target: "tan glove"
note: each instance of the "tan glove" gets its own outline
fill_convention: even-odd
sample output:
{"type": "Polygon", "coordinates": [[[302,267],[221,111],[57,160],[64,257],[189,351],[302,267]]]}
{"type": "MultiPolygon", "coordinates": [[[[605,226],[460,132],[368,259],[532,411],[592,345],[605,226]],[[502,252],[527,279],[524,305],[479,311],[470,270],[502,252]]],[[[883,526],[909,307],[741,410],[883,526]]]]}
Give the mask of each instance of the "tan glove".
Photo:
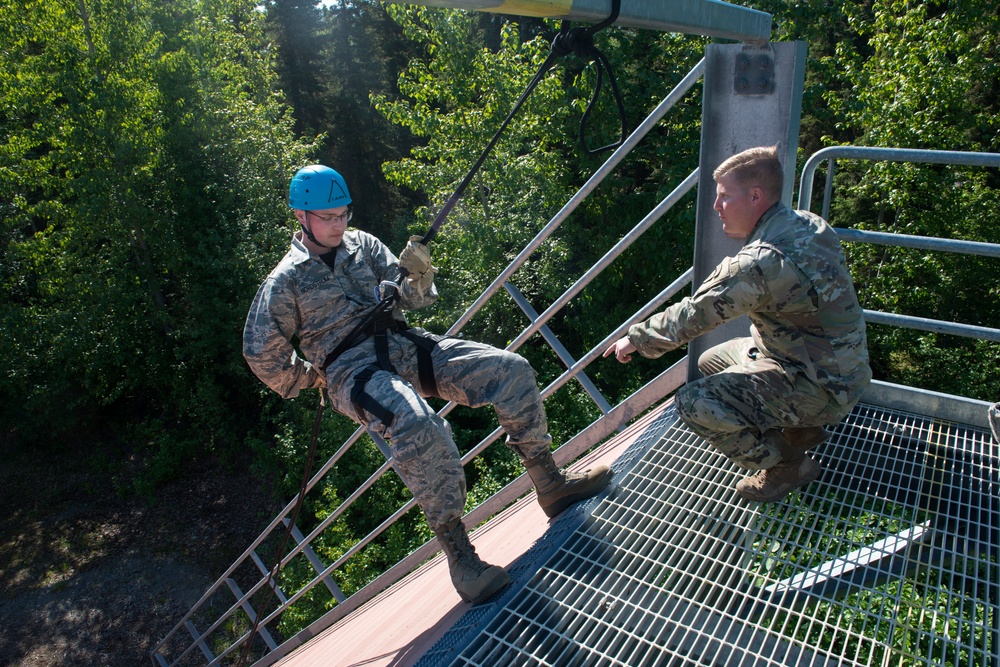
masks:
{"type": "Polygon", "coordinates": [[[317,388],[321,389],[326,387],[326,375],[320,369],[318,365],[309,364],[309,362],[305,362],[307,367],[307,377],[309,377],[309,381],[306,388],[317,388]]]}
{"type": "Polygon", "coordinates": [[[429,272],[433,280],[433,273],[437,271],[432,267],[429,248],[421,242],[422,236],[411,236],[406,246],[399,256],[399,266],[407,275],[407,281],[411,283],[422,283],[422,279],[429,272]]]}

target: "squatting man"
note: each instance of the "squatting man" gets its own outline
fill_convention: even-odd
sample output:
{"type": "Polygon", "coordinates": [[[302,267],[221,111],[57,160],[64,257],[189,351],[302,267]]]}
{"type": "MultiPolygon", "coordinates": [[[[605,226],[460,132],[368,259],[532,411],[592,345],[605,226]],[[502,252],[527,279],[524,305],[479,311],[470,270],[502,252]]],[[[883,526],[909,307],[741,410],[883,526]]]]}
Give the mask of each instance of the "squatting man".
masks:
{"type": "Polygon", "coordinates": [[[836,232],[820,217],[805,211],[792,210],[780,202],[784,176],[776,147],[756,147],[728,158],[714,172],[717,196],[714,205],[727,237],[747,240],[737,255],[724,259],[692,295],[637,325],[603,353],[627,364],[633,351],[653,359],[745,313],[751,322],[750,336],[725,342],[702,353],[697,364],[702,377],[680,388],[674,397],[677,414],[688,426],[742,468],[756,472],[736,483],[736,492],[748,501],[771,502],[818,478],[822,466],[805,453],[830,437],[825,426],[838,422],[850,412],[871,379],[863,315],[836,232]]]}
{"type": "Polygon", "coordinates": [[[431,395],[472,408],[492,404],[507,435],[507,445],[521,458],[536,489],[538,502],[550,518],[576,501],[593,496],[606,486],[612,473],[606,465],[581,473],[561,471],[551,457],[547,420],[533,370],[522,356],[477,342],[436,335],[408,326],[402,311],[428,306],[438,297],[429,249],[414,235],[398,258],[375,236],[346,226],[352,218],[352,199],[343,176],[327,166],[313,165],[298,170],[290,184],[288,202],[301,229],[295,232],[288,251],[259,288],[248,315],[244,333],[244,355],[255,376],[284,398],[295,398],[303,388],[324,390],[333,408],[384,438],[389,444],[393,466],[412,493],[446,554],[452,582],[463,601],[476,602],[492,596],[510,580],[503,568],[482,562],[470,542],[462,518],[466,502],[466,479],[450,426],[426,401],[431,395]],[[349,334],[370,314],[390,284],[398,282],[399,296],[394,305],[353,337],[349,334]]]}

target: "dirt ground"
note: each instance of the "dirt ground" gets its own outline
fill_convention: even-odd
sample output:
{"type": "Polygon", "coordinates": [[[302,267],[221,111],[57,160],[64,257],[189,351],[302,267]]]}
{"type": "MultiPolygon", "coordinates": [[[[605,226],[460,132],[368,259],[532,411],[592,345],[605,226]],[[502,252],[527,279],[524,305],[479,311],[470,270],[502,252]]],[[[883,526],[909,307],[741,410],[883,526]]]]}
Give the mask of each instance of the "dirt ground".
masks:
{"type": "Polygon", "coordinates": [[[268,489],[244,467],[233,470],[211,462],[160,489],[154,502],[116,492],[129,462],[95,463],[89,451],[40,456],[16,452],[0,437],[0,619],[0,667],[132,667],[152,665],[150,652],[234,559],[238,557],[281,508],[268,489]]]}

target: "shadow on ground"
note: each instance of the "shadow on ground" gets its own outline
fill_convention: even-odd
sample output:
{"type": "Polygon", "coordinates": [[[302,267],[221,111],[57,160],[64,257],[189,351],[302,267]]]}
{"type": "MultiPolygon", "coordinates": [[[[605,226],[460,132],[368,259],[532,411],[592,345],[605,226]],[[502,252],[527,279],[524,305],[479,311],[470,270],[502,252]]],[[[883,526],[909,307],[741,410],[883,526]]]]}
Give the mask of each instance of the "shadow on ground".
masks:
{"type": "Polygon", "coordinates": [[[229,468],[211,461],[159,490],[155,501],[118,494],[112,468],[123,470],[123,466],[94,466],[92,452],[72,452],[50,457],[14,451],[9,442],[0,442],[0,499],[3,509],[0,521],[0,666],[23,667],[79,666],[94,667],[133,667],[152,664],[149,652],[281,508],[268,489],[244,467],[229,468]]]}

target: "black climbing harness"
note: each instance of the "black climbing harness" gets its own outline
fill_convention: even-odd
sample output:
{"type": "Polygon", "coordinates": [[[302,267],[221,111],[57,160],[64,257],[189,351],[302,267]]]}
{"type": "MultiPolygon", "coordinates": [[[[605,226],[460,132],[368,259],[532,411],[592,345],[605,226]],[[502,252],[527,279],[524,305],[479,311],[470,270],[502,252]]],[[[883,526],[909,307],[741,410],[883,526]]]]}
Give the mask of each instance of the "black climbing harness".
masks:
{"type": "MultiPolygon", "coordinates": [[[[612,12],[608,18],[590,27],[570,28],[569,21],[564,20],[551,43],[549,54],[475,163],[439,212],[421,242],[426,245],[432,240],[526,100],[559,58],[571,54],[597,65],[597,77],[594,92],[581,119],[579,131],[580,144],[587,154],[592,155],[617,148],[623,144],[628,132],[624,104],[608,59],[593,44],[594,35],[615,22],[619,16],[621,0],[612,0],[612,12]],[[619,141],[591,150],[585,140],[586,125],[602,88],[604,69],[607,73],[619,116],[621,133],[619,141]]],[[[387,333],[393,331],[411,340],[417,348],[418,374],[421,387],[426,394],[438,395],[431,357],[433,348],[446,337],[413,330],[392,317],[392,309],[399,297],[399,289],[407,274],[401,267],[401,276],[371,309],[327,356],[317,370],[321,374],[342,353],[370,337],[374,337],[378,364],[368,365],[354,376],[355,383],[350,394],[352,403],[368,412],[388,426],[393,422],[394,414],[382,406],[363,390],[375,373],[383,369],[395,372],[389,359],[387,345],[387,333]]],[[[303,502],[315,457],[319,432],[325,401],[321,390],[299,493],[266,585],[273,597],[287,544],[303,502]]],[[[237,665],[245,665],[262,616],[266,615],[262,610],[256,617],[237,665]]],[[[335,250],[322,259],[332,268],[335,250]]]]}
{"type": "MultiPolygon", "coordinates": [[[[379,351],[388,347],[384,330],[375,334],[375,346],[378,363],[368,365],[353,376],[354,382],[350,395],[351,402],[360,410],[366,411],[388,427],[392,425],[396,414],[379,403],[375,398],[365,391],[366,385],[376,373],[383,370],[397,374],[388,358],[388,354],[379,351]]],[[[395,329],[388,329],[411,341],[416,348],[418,377],[421,390],[423,394],[440,398],[433,366],[432,353],[437,344],[448,336],[440,336],[416,329],[403,326],[395,329]]]]}

